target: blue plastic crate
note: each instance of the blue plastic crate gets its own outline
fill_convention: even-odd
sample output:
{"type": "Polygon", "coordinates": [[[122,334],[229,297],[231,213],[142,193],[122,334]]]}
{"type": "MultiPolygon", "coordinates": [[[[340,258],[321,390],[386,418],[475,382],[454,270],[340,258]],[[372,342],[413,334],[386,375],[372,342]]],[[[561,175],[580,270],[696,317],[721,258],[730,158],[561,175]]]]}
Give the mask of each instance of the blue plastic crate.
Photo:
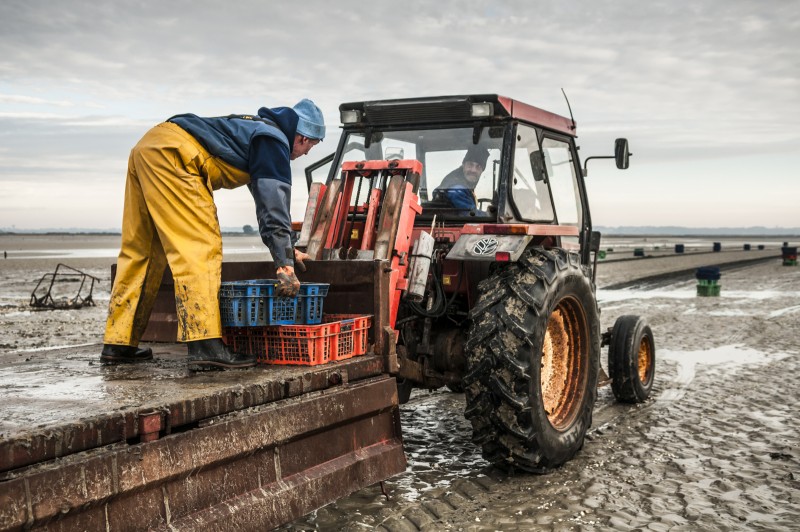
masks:
{"type": "Polygon", "coordinates": [[[329,285],[324,283],[302,283],[297,297],[280,297],[276,295],[278,283],[276,280],[248,280],[222,283],[220,291],[220,302],[222,325],[228,327],[251,327],[277,325],[306,324],[318,324],[322,322],[323,300],[327,294],[329,285]]]}
{"type": "Polygon", "coordinates": [[[329,288],[329,284],[323,283],[301,283],[300,290],[298,296],[299,300],[297,322],[301,324],[318,324],[322,322],[323,314],[323,303],[329,288]]]}
{"type": "Polygon", "coordinates": [[[248,312],[250,326],[262,326],[292,324],[296,323],[296,317],[298,309],[298,301],[296,297],[280,297],[276,295],[278,284],[277,280],[253,280],[248,282],[248,290],[247,294],[249,307],[248,312]]]}
{"type": "Polygon", "coordinates": [[[220,304],[221,318],[223,326],[235,327],[239,327],[247,325],[248,317],[247,292],[247,288],[245,284],[241,282],[223,282],[220,288],[220,304]]]}
{"type": "Polygon", "coordinates": [[[247,296],[247,288],[246,283],[241,281],[235,282],[222,282],[220,289],[220,296],[229,298],[247,296]]]}

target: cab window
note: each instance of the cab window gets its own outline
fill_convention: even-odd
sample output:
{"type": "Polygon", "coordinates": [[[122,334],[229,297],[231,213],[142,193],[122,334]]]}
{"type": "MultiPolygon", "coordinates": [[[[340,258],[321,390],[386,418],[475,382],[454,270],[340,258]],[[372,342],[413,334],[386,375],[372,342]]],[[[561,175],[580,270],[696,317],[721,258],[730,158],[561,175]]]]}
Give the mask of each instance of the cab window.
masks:
{"type": "Polygon", "coordinates": [[[554,218],[554,214],[548,187],[543,158],[539,145],[536,130],[528,125],[520,124],[517,129],[517,135],[514,153],[514,163],[511,186],[512,199],[521,219],[533,222],[543,221],[552,222],[554,218]]]}
{"type": "Polygon", "coordinates": [[[457,145],[448,150],[430,151],[425,154],[426,181],[427,189],[428,210],[435,209],[440,210],[445,215],[449,209],[454,215],[487,216],[497,202],[495,192],[501,148],[500,143],[490,142],[487,138],[474,145],[468,139],[464,145],[457,145]]]}
{"type": "Polygon", "coordinates": [[[545,168],[548,176],[553,198],[557,220],[560,225],[567,225],[582,226],[582,208],[580,194],[572,151],[569,144],[560,140],[544,138],[542,144],[542,150],[544,157],[545,168]]]}
{"type": "MultiPolygon", "coordinates": [[[[348,132],[345,142],[345,147],[336,163],[339,167],[345,161],[414,159],[422,163],[422,172],[418,194],[423,208],[422,217],[438,216],[440,220],[452,218],[475,217],[494,218],[499,164],[503,138],[503,128],[483,128],[476,144],[473,140],[475,132],[473,127],[372,131],[369,142],[365,142],[365,132],[348,132]],[[476,163],[470,172],[465,171],[467,163],[476,163]]],[[[368,199],[368,186],[362,188],[354,204],[361,205],[368,199]]]]}

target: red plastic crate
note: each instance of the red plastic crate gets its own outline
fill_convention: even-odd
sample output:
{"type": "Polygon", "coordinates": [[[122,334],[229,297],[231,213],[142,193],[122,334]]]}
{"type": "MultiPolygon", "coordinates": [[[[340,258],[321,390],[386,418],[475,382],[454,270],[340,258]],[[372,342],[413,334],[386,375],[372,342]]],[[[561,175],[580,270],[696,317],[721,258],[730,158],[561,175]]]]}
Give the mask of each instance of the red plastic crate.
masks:
{"type": "Polygon", "coordinates": [[[286,325],[251,327],[223,327],[224,342],[236,353],[256,355],[259,362],[267,364],[284,364],[313,366],[365,354],[368,347],[368,335],[371,324],[371,316],[358,315],[326,314],[324,317],[325,323],[317,325],[286,325]]]}
{"type": "Polygon", "coordinates": [[[223,341],[234,353],[245,354],[251,354],[252,352],[250,345],[249,331],[249,327],[223,327],[223,341]]]}
{"type": "Polygon", "coordinates": [[[250,347],[261,363],[271,364],[302,365],[313,366],[327,363],[335,360],[339,334],[339,323],[328,323],[317,325],[287,325],[250,328],[250,347]]]}
{"type": "Polygon", "coordinates": [[[371,316],[338,314],[325,314],[324,321],[332,323],[339,323],[340,327],[337,350],[335,360],[342,360],[367,353],[368,335],[371,324],[371,316]]]}

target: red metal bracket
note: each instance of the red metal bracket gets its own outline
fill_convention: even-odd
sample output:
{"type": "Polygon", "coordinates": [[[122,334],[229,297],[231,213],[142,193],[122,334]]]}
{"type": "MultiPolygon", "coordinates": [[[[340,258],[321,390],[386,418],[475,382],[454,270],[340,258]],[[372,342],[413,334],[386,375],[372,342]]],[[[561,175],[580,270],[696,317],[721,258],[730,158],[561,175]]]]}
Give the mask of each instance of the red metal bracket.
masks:
{"type": "Polygon", "coordinates": [[[163,426],[163,421],[162,412],[156,411],[139,413],[139,433],[141,442],[150,442],[158,439],[163,426]]]}

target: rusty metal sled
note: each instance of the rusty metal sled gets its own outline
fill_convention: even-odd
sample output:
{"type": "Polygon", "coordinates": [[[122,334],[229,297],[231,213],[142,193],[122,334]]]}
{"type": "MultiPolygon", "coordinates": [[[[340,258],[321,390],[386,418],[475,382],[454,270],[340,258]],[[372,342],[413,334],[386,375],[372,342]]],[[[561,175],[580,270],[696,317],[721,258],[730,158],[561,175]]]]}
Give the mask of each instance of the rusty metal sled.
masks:
{"type": "Polygon", "coordinates": [[[100,282],[98,278],[64,264],[59,263],[53,273],[45,274],[38,282],[31,294],[30,305],[35,308],[42,309],[72,309],[95,305],[91,295],[96,282],[100,282]]]}

